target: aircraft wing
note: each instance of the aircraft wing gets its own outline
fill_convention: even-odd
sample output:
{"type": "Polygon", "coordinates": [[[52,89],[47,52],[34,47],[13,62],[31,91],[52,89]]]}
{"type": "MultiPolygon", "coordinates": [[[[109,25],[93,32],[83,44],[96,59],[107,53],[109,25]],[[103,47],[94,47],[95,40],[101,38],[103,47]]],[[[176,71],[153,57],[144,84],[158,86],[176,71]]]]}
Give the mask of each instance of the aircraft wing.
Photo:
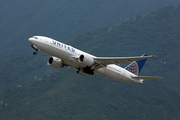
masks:
{"type": "Polygon", "coordinates": [[[131,57],[95,57],[94,59],[96,63],[103,65],[113,64],[117,64],[122,63],[135,61],[144,59],[153,58],[157,56],[151,55],[147,56],[143,56],[131,57]]]}

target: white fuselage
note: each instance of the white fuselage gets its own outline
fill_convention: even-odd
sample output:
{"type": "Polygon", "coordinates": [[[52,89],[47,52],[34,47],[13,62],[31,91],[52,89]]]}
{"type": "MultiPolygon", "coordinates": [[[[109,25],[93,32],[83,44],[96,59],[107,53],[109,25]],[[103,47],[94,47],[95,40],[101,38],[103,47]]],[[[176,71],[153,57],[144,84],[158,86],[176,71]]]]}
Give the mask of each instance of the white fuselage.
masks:
{"type": "MultiPolygon", "coordinates": [[[[96,58],[96,57],[87,53],[82,51],[60,42],[50,38],[41,36],[37,36],[38,40],[33,37],[29,39],[29,43],[30,41],[31,45],[35,45],[39,50],[53,56],[58,58],[62,60],[64,63],[66,65],[77,69],[83,67],[81,63],[79,63],[77,58],[82,54],[92,58],[96,58]]],[[[94,73],[101,75],[107,78],[113,79],[115,80],[132,82],[143,83],[143,80],[141,79],[135,79],[131,77],[136,75],[132,73],[121,67],[114,64],[110,64],[102,67],[96,68],[94,71],[94,73]]]]}

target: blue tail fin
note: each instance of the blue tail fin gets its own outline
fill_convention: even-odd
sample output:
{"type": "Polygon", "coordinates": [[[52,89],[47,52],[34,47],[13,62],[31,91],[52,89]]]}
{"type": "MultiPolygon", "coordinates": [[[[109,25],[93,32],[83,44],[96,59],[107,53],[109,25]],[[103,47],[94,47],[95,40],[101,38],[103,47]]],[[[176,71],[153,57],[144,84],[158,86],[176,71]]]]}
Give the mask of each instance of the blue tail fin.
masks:
{"type": "MultiPolygon", "coordinates": [[[[143,59],[143,60],[134,61],[131,63],[126,67],[124,68],[127,70],[133,73],[133,74],[138,75],[143,67],[147,59],[143,59]]],[[[145,54],[144,54],[141,56],[149,56],[145,54]]]]}

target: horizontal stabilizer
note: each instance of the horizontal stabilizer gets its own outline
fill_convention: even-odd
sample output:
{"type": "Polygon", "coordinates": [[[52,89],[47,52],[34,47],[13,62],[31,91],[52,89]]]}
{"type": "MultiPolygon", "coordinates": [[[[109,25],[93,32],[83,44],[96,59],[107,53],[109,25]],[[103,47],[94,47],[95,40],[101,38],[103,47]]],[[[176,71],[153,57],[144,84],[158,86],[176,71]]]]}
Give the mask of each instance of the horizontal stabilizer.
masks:
{"type": "Polygon", "coordinates": [[[154,79],[163,79],[161,77],[155,76],[132,76],[132,78],[139,79],[149,80],[154,79]]]}

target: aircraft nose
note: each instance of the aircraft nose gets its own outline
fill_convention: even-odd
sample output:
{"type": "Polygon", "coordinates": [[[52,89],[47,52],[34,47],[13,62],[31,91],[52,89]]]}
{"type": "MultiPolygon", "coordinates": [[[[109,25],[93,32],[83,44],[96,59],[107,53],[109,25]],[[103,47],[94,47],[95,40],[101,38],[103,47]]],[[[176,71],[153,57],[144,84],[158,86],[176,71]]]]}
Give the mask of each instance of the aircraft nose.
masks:
{"type": "Polygon", "coordinates": [[[32,44],[38,39],[36,37],[32,37],[27,40],[32,44]]]}
{"type": "Polygon", "coordinates": [[[32,41],[32,38],[29,38],[28,41],[32,41]]]}
{"type": "Polygon", "coordinates": [[[32,45],[33,39],[33,38],[29,38],[28,40],[32,45]]]}

